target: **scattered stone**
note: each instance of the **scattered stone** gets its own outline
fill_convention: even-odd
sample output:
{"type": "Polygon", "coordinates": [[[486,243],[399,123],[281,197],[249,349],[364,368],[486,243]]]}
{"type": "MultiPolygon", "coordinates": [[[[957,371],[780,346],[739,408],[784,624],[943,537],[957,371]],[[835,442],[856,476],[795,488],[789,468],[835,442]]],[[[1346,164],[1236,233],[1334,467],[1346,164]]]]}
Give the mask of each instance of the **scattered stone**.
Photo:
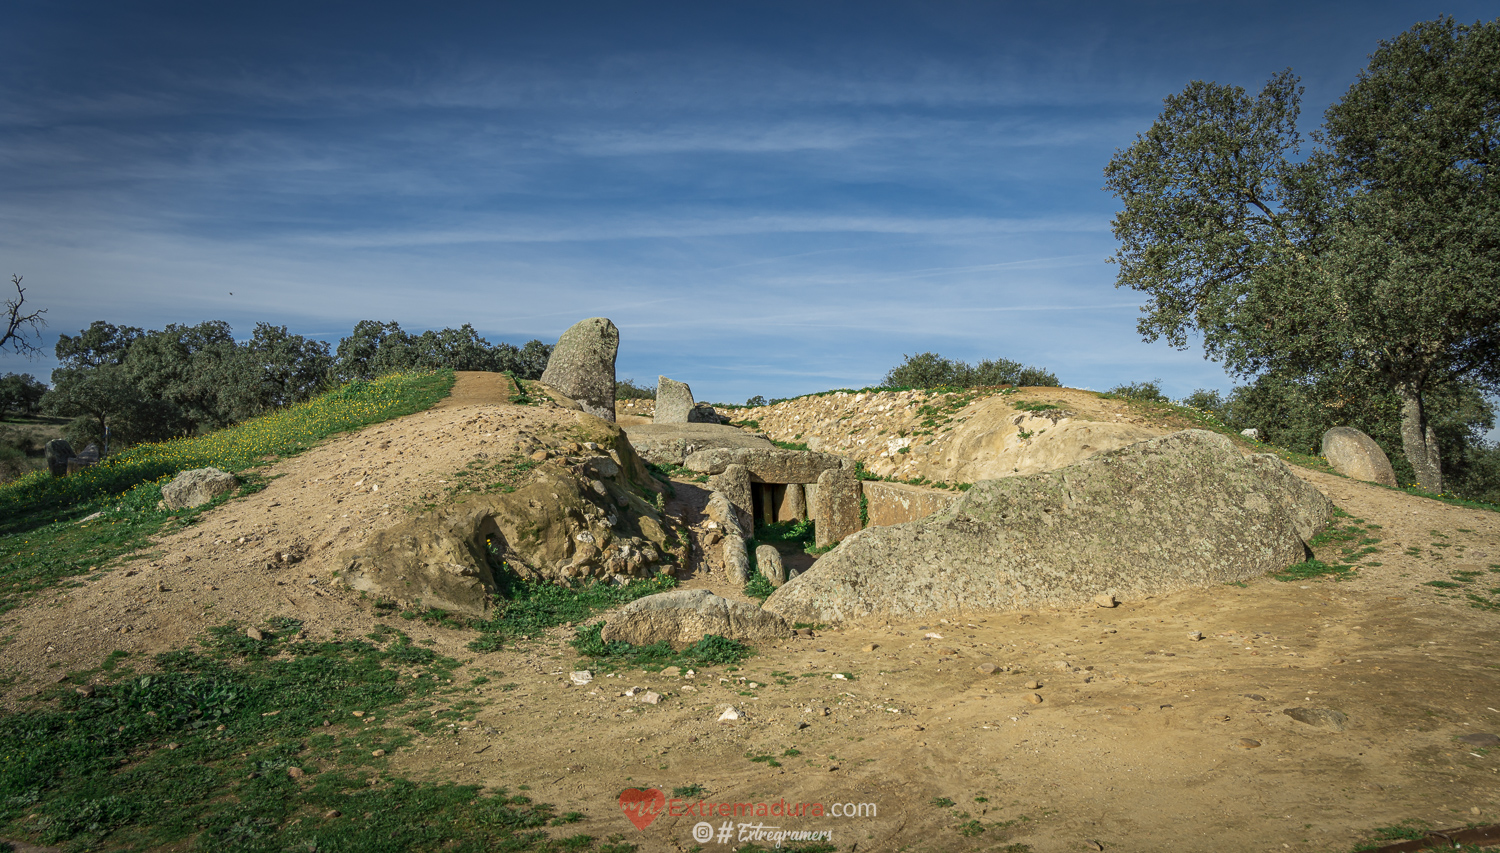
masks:
{"type": "Polygon", "coordinates": [[[1029,693],[1024,696],[1026,701],[1032,704],[1041,704],[1044,700],[1039,694],[1033,693],[1029,693]]]}
{"type": "Polygon", "coordinates": [[[336,809],[329,809],[322,814],[325,819],[333,819],[341,816],[341,812],[336,809]]]}
{"type": "Polygon", "coordinates": [[[207,503],[221,495],[234,490],[240,484],[233,475],[212,467],[182,471],[173,480],[162,487],[163,499],[170,510],[177,510],[196,507],[207,503]]]}
{"type": "Polygon", "coordinates": [[[288,768],[287,773],[288,776],[293,779],[301,779],[307,774],[300,768],[294,766],[288,768]]]}
{"type": "Polygon", "coordinates": [[[1347,716],[1341,712],[1333,709],[1296,707],[1284,709],[1282,713],[1297,721],[1310,725],[1335,731],[1344,731],[1347,724],[1347,716]]]}
{"type": "MultiPolygon", "coordinates": [[[[1188,430],[1098,454],[1056,472],[978,481],[955,504],[924,519],[900,525],[865,529],[817,561],[817,570],[775,592],[764,606],[793,622],[837,622],[874,615],[914,616],[956,610],[990,610],[1077,606],[1112,588],[1132,599],[1193,587],[1205,587],[1257,577],[1305,560],[1308,541],[1325,527],[1333,503],[1273,455],[1242,456],[1228,437],[1202,430],[1188,430]]],[[[818,514],[818,537],[823,542],[825,515],[818,514]]],[[[818,504],[828,506],[820,479],[818,504]]]]}
{"type": "Polygon", "coordinates": [[[651,705],[656,705],[660,703],[662,699],[662,695],[650,690],[644,692],[637,697],[640,702],[651,705]]]}
{"type": "Polygon", "coordinates": [[[90,683],[89,685],[81,686],[75,688],[76,693],[87,698],[91,698],[96,695],[96,686],[90,683]]]}
{"type": "Polygon", "coordinates": [[[1193,631],[1188,634],[1188,639],[1195,641],[1200,641],[1204,638],[1204,634],[1200,631],[1193,631]]]}
{"type": "Polygon", "coordinates": [[[682,672],[679,666],[668,666],[661,670],[661,675],[665,677],[678,677],[682,672]]]}
{"type": "Polygon", "coordinates": [[[942,635],[935,632],[929,632],[924,635],[924,639],[943,639],[942,635]]]}
{"type": "Polygon", "coordinates": [[[1142,709],[1138,705],[1132,704],[1128,704],[1121,706],[1122,710],[1130,712],[1138,712],[1142,709]]]}
{"type": "Polygon", "coordinates": [[[541,381],[579,405],[583,411],[610,422],[615,422],[615,367],[619,341],[619,331],[611,321],[605,318],[590,318],[581,321],[564,332],[553,349],[541,381]]]}
{"type": "Polygon", "coordinates": [[[731,601],[714,595],[705,588],[664,592],[632,601],[607,620],[600,637],[607,642],[622,640],[641,647],[663,640],[679,650],[700,640],[708,633],[743,642],[778,639],[786,636],[791,627],[778,616],[748,603],[731,601]]]}
{"type": "Polygon", "coordinates": [[[1000,671],[1000,667],[992,662],[987,662],[978,666],[978,671],[986,675],[992,675],[998,671],[1000,671]]]}
{"type": "Polygon", "coordinates": [[[873,652],[879,648],[878,644],[871,643],[866,645],[862,647],[861,651],[868,653],[873,652]]]}
{"type": "Polygon", "coordinates": [[[657,424],[689,424],[689,416],[695,404],[690,387],[685,383],[675,381],[664,376],[659,376],[653,422],[657,424]]]}
{"type": "Polygon", "coordinates": [[[1102,608],[1112,608],[1116,607],[1118,603],[1113,594],[1105,593],[1094,596],[1093,601],[1096,606],[1102,608]]]}
{"type": "Polygon", "coordinates": [[[580,671],[572,671],[569,675],[570,682],[575,685],[580,686],[589,684],[594,679],[591,671],[582,670],[580,671]]]}
{"type": "Polygon", "coordinates": [[[1256,428],[1248,428],[1241,431],[1241,435],[1252,440],[1257,441],[1261,440],[1260,431],[1256,428]]]}
{"type": "Polygon", "coordinates": [[[1335,427],[1325,432],[1322,441],[1322,454],[1336,471],[1346,476],[1365,481],[1394,487],[1398,484],[1389,459],[1376,442],[1360,430],[1349,427],[1335,427]]]}
{"type": "Polygon", "coordinates": [[[733,707],[728,707],[718,718],[717,722],[734,722],[742,718],[742,714],[733,707]]]}
{"type": "Polygon", "coordinates": [[[1492,733],[1473,733],[1465,735],[1459,736],[1458,740],[1471,746],[1487,748],[1500,747],[1500,737],[1492,733]]]}
{"type": "Polygon", "coordinates": [[[1085,844],[1090,850],[1099,851],[1104,851],[1104,846],[1099,841],[1091,839],[1085,839],[1085,844]]]}
{"type": "Polygon", "coordinates": [[[757,547],[756,552],[756,560],[760,573],[767,578],[773,588],[779,588],[787,582],[786,571],[779,551],[774,545],[764,544],[757,547]]]}
{"type": "Polygon", "coordinates": [[[1036,690],[1041,688],[1043,686],[1039,681],[1031,680],[1024,683],[1023,687],[1028,690],[1036,690]]]}
{"type": "Polygon", "coordinates": [[[254,627],[250,627],[246,629],[246,636],[250,639],[256,641],[264,641],[264,634],[258,629],[254,627]]]}
{"type": "Polygon", "coordinates": [[[386,750],[382,749],[377,749],[371,752],[373,757],[384,757],[386,754],[386,750]]]}
{"type": "Polygon", "coordinates": [[[1251,749],[1261,747],[1261,742],[1258,740],[1250,738],[1240,738],[1237,744],[1238,747],[1244,749],[1251,749]]]}
{"type": "Polygon", "coordinates": [[[1264,696],[1257,694],[1244,694],[1244,697],[1253,701],[1266,701],[1264,696]]]}

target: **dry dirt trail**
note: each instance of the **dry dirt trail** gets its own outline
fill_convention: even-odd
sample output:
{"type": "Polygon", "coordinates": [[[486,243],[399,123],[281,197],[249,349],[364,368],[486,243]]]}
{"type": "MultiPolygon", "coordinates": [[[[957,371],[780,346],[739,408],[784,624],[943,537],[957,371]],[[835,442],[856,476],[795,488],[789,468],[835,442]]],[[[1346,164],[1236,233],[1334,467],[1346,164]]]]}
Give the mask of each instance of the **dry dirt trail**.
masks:
{"type": "MultiPolygon", "coordinates": [[[[4,616],[0,668],[18,677],[5,688],[8,704],[120,648],[146,655],[180,646],[211,625],[293,615],[313,637],[360,636],[385,623],[465,663],[454,684],[482,674],[491,680],[468,696],[484,703],[469,719],[383,759],[392,774],[511,788],[588,817],[558,834],[621,835],[644,851],[695,849],[694,824],[724,819],[665,815],[640,832],[616,806],[622,789],[702,787],[711,802],[872,803],[873,817],[756,818],[769,827],[829,831],[838,851],[1090,850],[1133,851],[1347,851],[1372,828],[1417,819],[1439,828],[1500,821],[1500,749],[1458,740],[1463,735],[1500,734],[1499,612],[1471,607],[1462,594],[1500,587],[1500,515],[1446,505],[1324,474],[1302,472],[1365,526],[1379,553],[1351,580],[1258,581],[1124,603],[1115,609],[947,614],[920,621],[869,621],[766,647],[736,670],[702,670],[692,678],[631,671],[571,687],[567,674],[578,664],[564,630],[505,651],[479,655],[464,648],[471,634],[383,616],[332,578],[339,550],[395,520],[478,454],[505,454],[522,432],[545,439],[567,432],[573,412],[507,405],[508,389],[465,375],[450,398],[433,410],[364,429],[269,467],[269,487],[217,509],[192,528],[162,537],[149,558],[114,567],[4,616]],[[1282,712],[1292,708],[1336,709],[1348,717],[1342,732],[1297,721],[1282,712]],[[622,694],[631,686],[647,686],[665,698],[650,706],[622,694]],[[1472,578],[1462,589],[1426,586],[1457,574],[1472,578]],[[736,724],[715,722],[729,705],[746,713],[736,724]]],[[[683,483],[673,505],[692,517],[696,485],[683,483]]],[[[716,587],[711,564],[684,581],[716,587]]],[[[729,851],[713,837],[701,849],[729,851]]]]}

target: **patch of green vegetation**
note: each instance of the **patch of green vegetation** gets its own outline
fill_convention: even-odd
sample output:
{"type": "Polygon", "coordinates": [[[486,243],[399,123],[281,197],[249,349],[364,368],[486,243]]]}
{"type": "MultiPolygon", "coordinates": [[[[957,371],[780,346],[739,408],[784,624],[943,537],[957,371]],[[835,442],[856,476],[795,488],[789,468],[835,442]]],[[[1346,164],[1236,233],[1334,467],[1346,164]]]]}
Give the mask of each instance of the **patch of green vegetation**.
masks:
{"type": "Polygon", "coordinates": [[[688,800],[700,800],[704,798],[708,795],[709,791],[700,784],[695,783],[690,785],[674,788],[670,794],[674,798],[688,800]]]}
{"type": "Polygon", "coordinates": [[[1326,564],[1314,558],[1299,564],[1293,565],[1271,575],[1276,580],[1286,582],[1309,580],[1331,577],[1335,580],[1345,580],[1354,577],[1356,566],[1341,564],[1326,564]]]}
{"type": "Polygon", "coordinates": [[[201,514],[231,498],[227,495],[204,507],[174,512],[159,509],[161,486],[182,470],[211,466],[240,474],[246,483],[239,494],[253,493],[265,485],[249,468],[304,451],[329,436],[429,408],[448,393],[455,379],[452,370],[432,373],[392,375],[368,382],[354,382],[304,403],[214,433],[133,447],[69,477],[53,478],[43,471],[0,486],[0,614],[44,590],[103,567],[118,556],[145,548],[152,536],[193,524],[201,514]],[[79,520],[97,512],[103,515],[86,523],[79,520]]]}
{"type": "Polygon", "coordinates": [[[934,797],[931,801],[931,805],[941,808],[947,808],[956,805],[955,801],[947,797],[934,797]]]}
{"type": "MultiPolygon", "coordinates": [[[[0,831],[12,837],[77,849],[212,848],[239,851],[338,849],[381,851],[432,849],[461,851],[554,849],[543,828],[571,821],[526,798],[470,786],[413,782],[390,775],[373,751],[395,752],[437,724],[432,715],[411,713],[422,701],[451,690],[456,662],[414,645],[397,631],[382,646],[364,640],[319,642],[300,638],[295,619],[262,627],[263,640],[250,639],[239,625],[218,625],[195,648],[164,653],[153,659],[156,671],[95,685],[88,695],[60,686],[29,710],[0,715],[0,831]]],[[[567,850],[589,847],[592,838],[566,839],[567,850]]]]}
{"type": "Polygon", "coordinates": [[[797,451],[810,452],[809,446],[805,443],[789,441],[781,441],[772,439],[772,443],[778,448],[797,451]]]}
{"type": "Polygon", "coordinates": [[[763,602],[773,594],[775,590],[769,579],[757,571],[753,573],[751,577],[742,590],[746,596],[763,602]]]}
{"type": "Polygon", "coordinates": [[[1439,580],[1435,580],[1422,583],[1424,585],[1442,589],[1455,589],[1462,588],[1463,584],[1449,581],[1439,580]]]}
{"type": "Polygon", "coordinates": [[[496,493],[512,493],[528,478],[531,471],[542,463],[515,453],[498,461],[479,459],[471,460],[465,468],[449,476],[451,481],[446,490],[447,497],[454,498],[469,494],[496,493]]]}
{"type": "Polygon", "coordinates": [[[1036,401],[1018,401],[1012,405],[1016,410],[1027,412],[1038,413],[1047,411],[1060,410],[1062,407],[1056,404],[1036,401]]]}
{"type": "Polygon", "coordinates": [[[781,763],[774,757],[768,754],[762,754],[764,755],[746,756],[752,762],[765,764],[769,767],[782,767],[781,763]]]}
{"type": "Polygon", "coordinates": [[[1426,836],[1430,826],[1427,822],[1416,819],[1407,819],[1396,825],[1376,828],[1370,831],[1370,839],[1354,848],[1354,853],[1373,850],[1393,842],[1422,839],[1426,836]]]}
{"type": "Polygon", "coordinates": [[[533,395],[527,388],[523,380],[516,376],[513,371],[506,371],[505,374],[512,384],[513,393],[509,395],[509,403],[526,406],[535,405],[541,405],[546,398],[544,393],[533,395]]]}
{"type": "Polygon", "coordinates": [[[629,666],[654,672],[673,664],[683,668],[735,665],[755,653],[749,646],[717,635],[707,635],[697,642],[680,651],[675,651],[664,641],[645,646],[636,646],[624,641],[603,641],[601,634],[604,623],[600,622],[592,625],[579,626],[570,643],[579,654],[592,658],[595,665],[610,670],[629,666]]]}
{"type": "Polygon", "coordinates": [[[482,619],[470,619],[453,627],[469,627],[479,631],[481,635],[467,645],[471,650],[484,652],[500,650],[506,643],[542,634],[547,629],[566,624],[578,625],[599,611],[620,606],[638,598],[676,588],[676,580],[668,574],[660,574],[653,578],[635,580],[621,586],[593,581],[575,586],[523,578],[507,565],[492,556],[492,571],[498,587],[490,617],[482,619]]]}

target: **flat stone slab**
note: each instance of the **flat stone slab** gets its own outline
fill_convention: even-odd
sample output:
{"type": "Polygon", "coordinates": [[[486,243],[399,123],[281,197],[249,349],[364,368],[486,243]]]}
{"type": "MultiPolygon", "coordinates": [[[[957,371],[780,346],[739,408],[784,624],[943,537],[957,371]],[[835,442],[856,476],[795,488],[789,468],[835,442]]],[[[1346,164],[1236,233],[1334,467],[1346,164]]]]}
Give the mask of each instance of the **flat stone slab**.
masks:
{"type": "Polygon", "coordinates": [[[820,475],[827,470],[853,469],[853,461],[834,454],[777,448],[773,446],[766,448],[717,448],[699,451],[688,456],[682,464],[686,467],[700,473],[719,474],[735,463],[748,468],[752,482],[780,484],[802,484],[817,483],[820,475]]]}
{"type": "Polygon", "coordinates": [[[627,425],[623,427],[632,445],[641,457],[655,464],[683,465],[688,456],[706,449],[776,449],[769,439],[759,433],[750,433],[733,426],[703,423],[655,423],[627,425]]]}
{"type": "Polygon", "coordinates": [[[671,591],[644,597],[629,603],[607,621],[601,635],[606,642],[625,641],[639,646],[664,641],[679,650],[711,634],[742,642],[750,642],[779,639],[790,635],[790,627],[780,616],[745,602],[732,601],[715,595],[705,589],[671,591]]]}

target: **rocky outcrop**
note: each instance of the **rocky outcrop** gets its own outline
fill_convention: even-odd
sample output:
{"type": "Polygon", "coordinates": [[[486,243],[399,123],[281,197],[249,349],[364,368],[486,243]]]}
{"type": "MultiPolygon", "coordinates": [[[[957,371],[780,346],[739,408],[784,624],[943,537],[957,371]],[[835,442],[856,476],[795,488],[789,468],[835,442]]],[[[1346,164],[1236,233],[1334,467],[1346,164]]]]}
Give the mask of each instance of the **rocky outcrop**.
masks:
{"type": "Polygon", "coordinates": [[[675,381],[665,376],[659,376],[656,399],[654,422],[660,424],[689,424],[689,417],[694,408],[695,404],[690,387],[685,383],[675,381]]]}
{"type": "Polygon", "coordinates": [[[816,483],[824,470],[853,469],[853,463],[849,460],[832,454],[777,448],[773,446],[768,448],[718,448],[699,451],[687,457],[683,466],[700,473],[719,474],[732,465],[741,465],[747,469],[752,481],[766,483],[816,483]]]}
{"type": "Polygon", "coordinates": [[[1191,429],[1105,453],[1056,472],[979,482],[952,506],[922,520],[891,527],[870,527],[851,537],[773,595],[765,606],[792,622],[833,622],[873,614],[909,614],[1079,605],[1102,593],[1126,600],[1181,588],[1237,581],[1275,571],[1306,559],[1306,542],[1322,529],[1333,509],[1331,502],[1271,455],[1241,456],[1226,437],[1191,429]]]}
{"type": "Polygon", "coordinates": [[[654,423],[650,424],[631,424],[626,427],[627,435],[639,454],[647,461],[660,465],[682,465],[687,457],[702,450],[714,448],[737,449],[776,449],[764,435],[747,432],[732,426],[704,423],[669,424],[654,423]]]}
{"type": "Polygon", "coordinates": [[[619,342],[619,331],[611,321],[605,318],[588,318],[565,330],[552,352],[541,381],[576,403],[586,412],[613,423],[615,417],[615,365],[619,342]]]}
{"type": "Polygon", "coordinates": [[[168,509],[175,510],[200,506],[223,494],[234,490],[240,484],[234,476],[216,468],[209,467],[181,472],[171,481],[162,487],[163,500],[168,509]]]}
{"type": "Polygon", "coordinates": [[[780,617],[748,603],[730,601],[703,589],[671,591],[641,598],[628,604],[607,620],[600,637],[607,642],[624,641],[639,646],[665,641],[678,650],[697,642],[708,634],[748,643],[784,638],[790,633],[790,626],[780,617]]]}
{"type": "Polygon", "coordinates": [[[524,578],[553,581],[593,578],[621,580],[652,575],[677,559],[667,525],[653,503],[660,485],[651,478],[618,427],[579,412],[580,455],[552,458],[539,465],[514,491],[480,495],[430,510],[404,523],[376,533],[361,546],[342,554],[343,578],[353,588],[383,597],[474,615],[484,614],[497,587],[496,572],[508,570],[524,578]]]}
{"type": "Polygon", "coordinates": [[[1325,432],[1322,441],[1322,454],[1336,472],[1352,478],[1393,487],[1398,484],[1389,458],[1375,441],[1360,430],[1349,427],[1334,427],[1325,432]]]}

